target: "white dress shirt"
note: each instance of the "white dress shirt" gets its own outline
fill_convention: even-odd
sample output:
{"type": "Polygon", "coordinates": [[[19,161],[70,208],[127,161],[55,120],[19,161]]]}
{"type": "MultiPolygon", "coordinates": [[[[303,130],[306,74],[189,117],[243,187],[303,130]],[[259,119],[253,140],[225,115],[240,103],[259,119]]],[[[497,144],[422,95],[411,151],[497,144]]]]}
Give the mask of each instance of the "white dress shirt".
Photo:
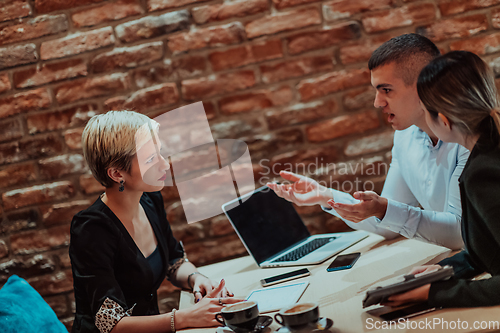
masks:
{"type": "MultiPolygon", "coordinates": [[[[405,130],[395,132],[392,153],[392,160],[381,195],[389,200],[386,213],[382,221],[374,216],[357,223],[343,219],[351,228],[370,231],[381,235],[389,239],[400,234],[408,238],[413,238],[444,246],[453,249],[459,249],[463,247],[463,241],[461,235],[461,206],[458,180],[468,159],[469,151],[458,144],[439,141],[434,146],[428,135],[416,126],[412,126],[405,130]]],[[[345,193],[332,189],[334,198],[340,199],[345,197],[345,193]]],[[[323,209],[327,212],[340,217],[334,209],[323,209]]]]}

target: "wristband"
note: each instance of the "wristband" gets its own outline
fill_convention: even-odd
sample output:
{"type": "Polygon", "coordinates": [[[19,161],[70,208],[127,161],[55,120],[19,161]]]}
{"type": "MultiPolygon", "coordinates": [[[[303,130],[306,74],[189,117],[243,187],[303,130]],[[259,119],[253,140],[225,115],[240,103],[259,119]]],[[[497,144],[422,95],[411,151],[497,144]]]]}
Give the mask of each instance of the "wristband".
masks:
{"type": "Polygon", "coordinates": [[[176,332],[175,325],[175,312],[178,311],[174,308],[173,307],[171,314],[171,332],[176,332]]]}
{"type": "Polygon", "coordinates": [[[195,285],[191,286],[190,281],[191,277],[196,274],[199,274],[205,277],[206,278],[207,278],[206,276],[197,271],[195,272],[194,272],[188,275],[187,280],[188,287],[192,289],[194,286],[195,285]]]}

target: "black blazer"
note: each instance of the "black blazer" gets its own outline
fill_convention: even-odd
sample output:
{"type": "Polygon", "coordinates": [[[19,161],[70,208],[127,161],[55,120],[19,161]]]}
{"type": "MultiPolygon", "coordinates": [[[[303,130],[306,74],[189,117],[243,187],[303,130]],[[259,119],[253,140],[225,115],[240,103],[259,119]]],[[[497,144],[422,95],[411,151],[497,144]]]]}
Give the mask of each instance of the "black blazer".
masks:
{"type": "Polygon", "coordinates": [[[498,137],[491,123],[481,136],[472,151],[460,178],[460,188],[462,208],[462,235],[465,245],[465,250],[452,257],[441,261],[441,265],[452,264],[457,277],[447,281],[432,283],[429,293],[429,303],[434,306],[451,307],[462,307],[491,306],[500,304],[500,161],[500,149],[498,145],[498,137]],[[472,281],[469,278],[483,272],[489,272],[493,277],[484,280],[472,281]]]}
{"type": "Polygon", "coordinates": [[[94,324],[95,316],[104,302],[108,298],[117,303],[126,311],[133,307],[132,315],[151,315],[159,313],[157,298],[157,290],[167,273],[168,268],[182,260],[184,254],[182,247],[173,236],[170,226],[167,220],[162,198],[160,192],[144,193],[140,201],[151,224],[158,242],[158,249],[163,260],[162,277],[155,283],[151,267],[124,226],[112,211],[99,198],[87,209],[75,215],[71,224],[71,238],[69,250],[72,268],[76,306],[76,312],[72,332],[100,332],[94,324]]]}

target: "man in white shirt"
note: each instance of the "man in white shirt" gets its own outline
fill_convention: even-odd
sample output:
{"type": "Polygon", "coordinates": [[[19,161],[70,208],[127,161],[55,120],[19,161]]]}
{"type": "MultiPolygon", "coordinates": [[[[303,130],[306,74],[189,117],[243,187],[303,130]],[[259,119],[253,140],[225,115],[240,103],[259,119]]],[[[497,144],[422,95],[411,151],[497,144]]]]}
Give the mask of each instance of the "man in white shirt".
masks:
{"type": "Polygon", "coordinates": [[[267,183],[278,195],[298,205],[321,205],[324,210],[343,219],[350,227],[369,231],[379,234],[389,239],[401,235],[456,249],[464,247],[461,235],[461,207],[458,180],[470,152],[457,144],[441,142],[432,132],[426,124],[424,111],[421,106],[416,87],[418,75],[423,67],[439,54],[439,50],[428,38],[415,34],[406,34],[391,39],[374,51],[368,65],[371,72],[371,82],[376,91],[374,106],[382,108],[395,131],[392,159],[381,196],[372,191],[354,192],[354,199],[345,193],[325,187],[307,177],[284,171],[280,172],[281,177],[293,183],[280,185],[273,183],[267,183]]]}

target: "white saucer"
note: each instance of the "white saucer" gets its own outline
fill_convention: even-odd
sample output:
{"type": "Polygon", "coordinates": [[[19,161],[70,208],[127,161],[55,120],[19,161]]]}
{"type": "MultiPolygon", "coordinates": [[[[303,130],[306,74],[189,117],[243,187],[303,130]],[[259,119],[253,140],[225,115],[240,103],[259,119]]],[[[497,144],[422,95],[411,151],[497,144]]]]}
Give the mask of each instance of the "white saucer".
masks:
{"type": "Polygon", "coordinates": [[[283,326],[276,331],[276,332],[283,333],[308,333],[312,332],[317,333],[324,331],[328,331],[333,325],[333,320],[321,316],[315,324],[311,324],[306,327],[296,330],[291,330],[288,328],[283,326]]]}

